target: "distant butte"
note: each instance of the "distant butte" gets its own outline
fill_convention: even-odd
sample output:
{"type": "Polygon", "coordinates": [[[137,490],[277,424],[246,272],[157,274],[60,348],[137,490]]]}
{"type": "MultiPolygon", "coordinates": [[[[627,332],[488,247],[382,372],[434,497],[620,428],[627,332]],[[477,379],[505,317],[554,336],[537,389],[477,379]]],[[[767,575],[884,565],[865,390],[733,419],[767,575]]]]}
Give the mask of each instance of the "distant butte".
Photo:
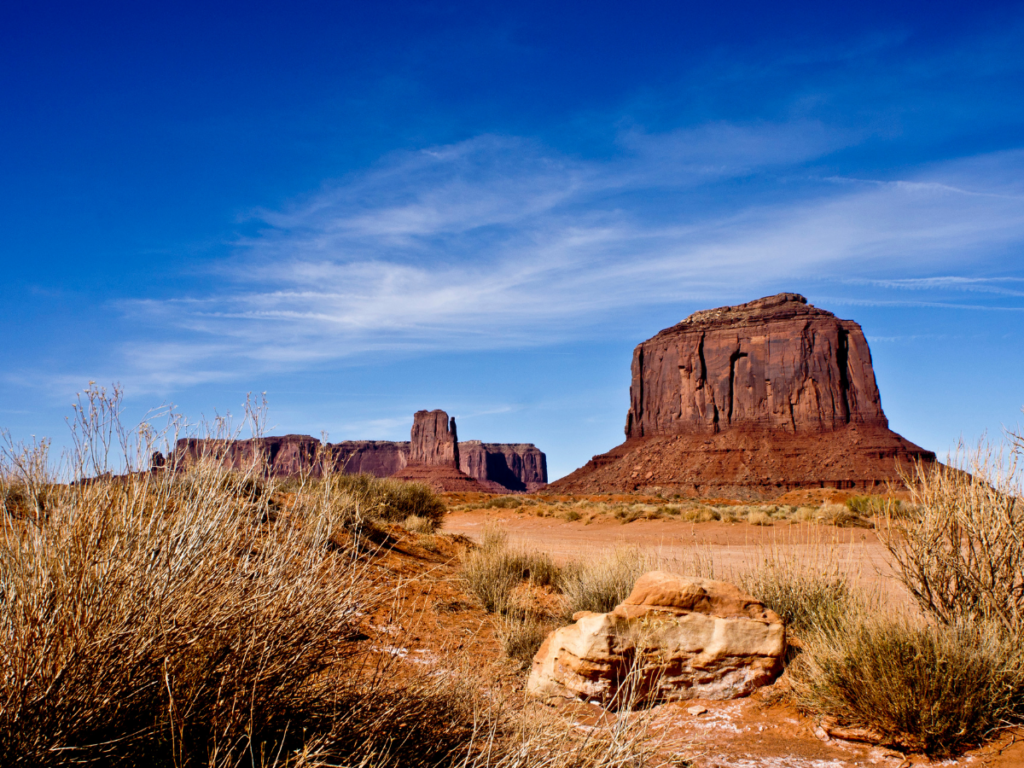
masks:
{"type": "Polygon", "coordinates": [[[501,493],[539,490],[547,483],[546,455],[532,444],[497,444],[478,441],[458,442],[455,420],[442,410],[424,411],[415,413],[409,442],[356,440],[324,445],[316,438],[305,435],[272,436],[245,440],[180,439],[169,457],[154,458],[154,466],[185,467],[201,458],[212,459],[231,469],[246,470],[257,461],[264,463],[269,474],[276,477],[322,474],[324,461],[328,459],[332,471],[348,474],[368,473],[375,476],[424,481],[443,491],[483,491],[501,493]]]}
{"type": "Polygon", "coordinates": [[[784,293],[735,306],[699,311],[635,347],[624,443],[549,486],[552,491],[584,493],[663,489],[700,497],[768,498],[792,489],[826,487],[873,492],[898,478],[898,468],[919,460],[933,462],[936,456],[891,431],[882,408],[867,341],[859,324],[810,305],[800,294],[784,293]]]}

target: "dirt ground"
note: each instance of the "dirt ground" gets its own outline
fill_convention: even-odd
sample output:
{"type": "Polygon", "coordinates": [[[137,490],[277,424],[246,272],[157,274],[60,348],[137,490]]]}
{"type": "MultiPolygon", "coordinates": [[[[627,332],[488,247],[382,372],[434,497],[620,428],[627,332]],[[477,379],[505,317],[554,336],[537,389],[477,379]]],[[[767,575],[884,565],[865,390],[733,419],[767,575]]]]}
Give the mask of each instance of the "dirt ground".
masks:
{"type": "Polygon", "coordinates": [[[512,542],[550,553],[557,563],[622,546],[638,546],[649,552],[669,570],[686,572],[696,557],[704,564],[710,559],[716,578],[727,580],[738,572],[754,568],[768,555],[824,566],[836,562],[862,585],[881,588],[894,600],[906,599],[901,586],[894,582],[884,548],[872,530],[793,523],[767,526],[717,522],[694,523],[675,520],[638,520],[625,524],[611,517],[588,523],[582,520],[571,522],[565,520],[500,509],[453,512],[446,517],[444,530],[478,540],[487,525],[496,525],[506,530],[512,542]]]}
{"type": "MultiPolygon", "coordinates": [[[[769,526],[716,522],[693,523],[674,520],[636,520],[625,524],[614,518],[572,521],[501,509],[454,511],[445,519],[444,532],[478,539],[489,524],[505,528],[511,542],[550,553],[557,562],[623,546],[642,546],[668,568],[684,572],[699,564],[712,563],[715,577],[728,580],[730,576],[754,567],[767,556],[784,556],[821,568],[837,562],[865,587],[878,590],[887,603],[910,603],[902,587],[893,579],[884,548],[873,530],[838,528],[807,523],[788,523],[769,526]]],[[[983,747],[954,759],[933,761],[862,743],[828,736],[819,724],[778,699],[769,688],[749,698],[726,702],[692,701],[655,707],[648,726],[653,737],[662,739],[666,752],[677,752],[698,768],[844,768],[848,766],[885,766],[903,768],[922,765],[1024,767],[1024,731],[1007,731],[983,747]]],[[[583,727],[608,717],[596,706],[580,704],[574,713],[583,727]]],[[[474,615],[477,639],[489,652],[494,646],[482,616],[474,615]]]]}

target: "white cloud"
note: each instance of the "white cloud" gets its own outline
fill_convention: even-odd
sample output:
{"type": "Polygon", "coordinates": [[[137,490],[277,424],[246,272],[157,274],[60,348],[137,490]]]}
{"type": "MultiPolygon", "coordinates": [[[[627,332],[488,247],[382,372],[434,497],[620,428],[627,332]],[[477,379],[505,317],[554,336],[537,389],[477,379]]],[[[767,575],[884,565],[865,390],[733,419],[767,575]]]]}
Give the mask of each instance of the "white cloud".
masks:
{"type": "Polygon", "coordinates": [[[404,154],[280,212],[263,212],[264,233],[240,243],[238,257],[222,267],[227,288],[175,299],[135,301],[124,305],[132,316],[186,332],[175,344],[141,344],[125,350],[138,375],[187,383],[244,372],[319,365],[370,352],[408,353],[429,350],[475,350],[551,343],[587,334],[621,316],[654,304],[752,298],[789,281],[815,278],[840,284],[858,281],[875,289],[970,290],[1016,298],[1015,283],[971,273],[1001,253],[1024,246],[1024,152],[1009,152],[934,166],[900,180],[808,179],[802,170],[786,184],[771,184],[751,194],[731,178],[807,160],[843,144],[819,124],[801,123],[736,128],[719,124],[657,137],[632,135],[627,153],[604,162],[567,159],[527,141],[489,136],[451,146],[404,154]]]}

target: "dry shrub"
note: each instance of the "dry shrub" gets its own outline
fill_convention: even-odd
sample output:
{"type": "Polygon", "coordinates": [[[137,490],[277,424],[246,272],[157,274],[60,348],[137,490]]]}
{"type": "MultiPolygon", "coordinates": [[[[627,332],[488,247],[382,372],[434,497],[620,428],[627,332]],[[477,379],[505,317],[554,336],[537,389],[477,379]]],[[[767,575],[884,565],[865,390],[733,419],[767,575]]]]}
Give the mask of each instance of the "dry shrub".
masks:
{"type": "Polygon", "coordinates": [[[756,547],[756,556],[737,573],[724,575],[778,614],[792,631],[802,638],[815,629],[833,626],[852,610],[869,603],[868,597],[857,592],[853,586],[856,574],[847,557],[843,557],[843,546],[853,543],[853,537],[816,528],[788,528],[773,535],[771,542],[756,547]]]}
{"type": "Polygon", "coordinates": [[[505,655],[522,666],[529,666],[544,640],[554,628],[549,622],[545,622],[532,612],[518,608],[512,608],[498,621],[497,636],[505,655]]]}
{"type": "Polygon", "coordinates": [[[873,527],[872,523],[864,518],[858,513],[845,504],[824,503],[819,509],[817,515],[817,520],[822,523],[839,527],[873,527]]]}
{"type": "Polygon", "coordinates": [[[561,573],[547,553],[533,552],[508,546],[507,533],[495,526],[487,526],[479,546],[468,550],[462,556],[462,578],[468,589],[479,597],[485,609],[489,612],[506,613],[512,606],[512,590],[526,579],[536,586],[555,585],[561,573]]]}
{"type": "Polygon", "coordinates": [[[524,502],[522,499],[515,496],[501,496],[490,499],[479,508],[486,509],[494,508],[503,509],[515,509],[523,506],[524,502]]]}
{"type": "Polygon", "coordinates": [[[351,659],[360,649],[356,616],[376,598],[355,560],[327,545],[328,528],[313,509],[304,517],[271,515],[266,494],[206,465],[182,477],[167,473],[133,475],[62,486],[42,518],[27,521],[4,517],[0,549],[0,762],[4,765],[121,764],[234,765],[249,748],[289,749],[307,725],[314,729],[330,707],[329,692],[317,683],[318,675],[351,659]]]}
{"type": "Polygon", "coordinates": [[[570,617],[578,611],[608,612],[629,595],[637,579],[650,569],[650,559],[641,549],[633,547],[623,547],[597,557],[570,561],[562,570],[559,585],[566,598],[566,615],[570,617]]]}
{"type": "Polygon", "coordinates": [[[822,628],[812,638],[791,671],[798,699],[808,709],[829,715],[844,725],[873,731],[883,744],[944,756],[979,742],[998,728],[1020,718],[1021,691],[1024,686],[1024,666],[1017,643],[993,625],[956,622],[945,625],[898,617],[857,614],[849,619],[822,628]]]}
{"type": "Polygon", "coordinates": [[[349,475],[337,474],[325,479],[323,483],[331,486],[329,492],[344,505],[348,505],[350,513],[387,523],[401,523],[412,515],[432,521],[435,527],[440,527],[447,510],[444,500],[428,484],[375,477],[369,474],[349,475]]]}
{"type": "Polygon", "coordinates": [[[749,524],[757,526],[770,526],[774,524],[774,521],[768,513],[762,510],[756,509],[748,512],[746,520],[749,524]]]}
{"type": "Polygon", "coordinates": [[[900,500],[880,495],[857,495],[846,500],[845,505],[853,514],[865,518],[872,518],[885,515],[887,511],[899,515],[903,512],[903,505],[900,500]]]}
{"type": "MultiPolygon", "coordinates": [[[[536,710],[522,716],[522,703],[500,699],[481,678],[453,668],[421,673],[372,648],[358,632],[357,618],[372,610],[380,596],[361,555],[335,536],[334,501],[327,483],[316,494],[303,492],[298,504],[286,512],[272,509],[273,489],[262,480],[262,469],[232,477],[206,464],[184,474],[144,473],[67,485],[53,483],[42,461],[27,485],[7,451],[0,462],[0,489],[18,488],[35,514],[25,516],[5,507],[0,525],[0,763],[6,766],[112,765],[207,766],[364,766],[416,768],[431,766],[594,768],[645,764],[647,746],[634,718],[624,717],[612,728],[581,732],[572,721],[536,710]]],[[[104,466],[110,433],[84,432],[76,468],[104,466]]],[[[89,399],[102,413],[86,413],[89,430],[116,422],[117,401],[89,399]]]]}
{"type": "Polygon", "coordinates": [[[910,506],[889,502],[880,537],[892,557],[898,576],[926,614],[924,620],[857,613],[814,636],[795,671],[798,691],[807,706],[832,715],[847,724],[875,730],[886,743],[936,754],[948,754],[980,741],[997,728],[1020,722],[1024,712],[1024,661],[1019,650],[1019,637],[1024,625],[1024,509],[1021,505],[1021,482],[1014,463],[984,447],[963,468],[917,465],[913,476],[904,478],[913,498],[910,506]]]}
{"type": "Polygon", "coordinates": [[[411,515],[405,519],[402,526],[412,533],[423,534],[431,534],[435,532],[437,528],[437,524],[434,520],[416,515],[411,515]]]}
{"type": "Polygon", "coordinates": [[[721,514],[717,511],[709,507],[701,506],[686,511],[682,513],[682,518],[687,521],[700,523],[721,520],[721,514]]]}
{"type": "Polygon", "coordinates": [[[847,576],[836,567],[822,567],[816,564],[810,565],[773,555],[757,570],[740,577],[740,586],[778,614],[790,629],[801,637],[815,629],[837,625],[856,602],[847,576]]]}
{"type": "Polygon", "coordinates": [[[1024,629],[1024,508],[1021,479],[1014,459],[1006,462],[993,449],[982,446],[970,460],[948,468],[938,464],[928,468],[918,463],[913,476],[905,479],[917,513],[908,515],[893,509],[879,535],[894,561],[900,579],[925,611],[946,624],[964,620],[993,620],[1018,637],[1024,629]]]}

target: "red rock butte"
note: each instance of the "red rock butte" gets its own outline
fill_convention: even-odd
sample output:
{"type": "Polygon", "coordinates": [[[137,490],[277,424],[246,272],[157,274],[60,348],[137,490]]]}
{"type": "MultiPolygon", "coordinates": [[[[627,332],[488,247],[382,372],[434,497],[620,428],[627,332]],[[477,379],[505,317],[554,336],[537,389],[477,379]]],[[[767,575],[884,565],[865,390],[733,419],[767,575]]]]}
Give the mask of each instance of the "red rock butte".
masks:
{"type": "Polygon", "coordinates": [[[425,482],[441,492],[484,492],[488,490],[476,479],[463,472],[459,466],[459,449],[455,419],[442,410],[427,411],[422,410],[415,413],[411,434],[410,462],[392,477],[400,480],[425,482]]]}
{"type": "Polygon", "coordinates": [[[153,455],[153,467],[184,468],[200,460],[212,460],[234,470],[245,470],[259,464],[271,476],[282,477],[305,475],[320,476],[328,463],[331,471],[349,474],[367,473],[371,475],[426,482],[441,491],[469,491],[503,493],[511,491],[536,491],[547,483],[546,455],[532,444],[506,444],[484,443],[478,440],[459,443],[454,419],[441,410],[423,411],[415,413],[409,442],[356,440],[324,445],[316,438],[304,435],[273,436],[242,440],[226,440],[187,438],[179,440],[170,456],[153,455]]]}
{"type": "Polygon", "coordinates": [[[783,293],[736,306],[700,311],[635,347],[625,443],[551,485],[552,491],[593,492],[669,489],[689,495],[767,498],[792,489],[820,487],[874,491],[899,478],[899,469],[917,460],[932,462],[936,456],[891,431],[883,411],[867,342],[859,325],[811,305],[799,294],[783,293]]]}

